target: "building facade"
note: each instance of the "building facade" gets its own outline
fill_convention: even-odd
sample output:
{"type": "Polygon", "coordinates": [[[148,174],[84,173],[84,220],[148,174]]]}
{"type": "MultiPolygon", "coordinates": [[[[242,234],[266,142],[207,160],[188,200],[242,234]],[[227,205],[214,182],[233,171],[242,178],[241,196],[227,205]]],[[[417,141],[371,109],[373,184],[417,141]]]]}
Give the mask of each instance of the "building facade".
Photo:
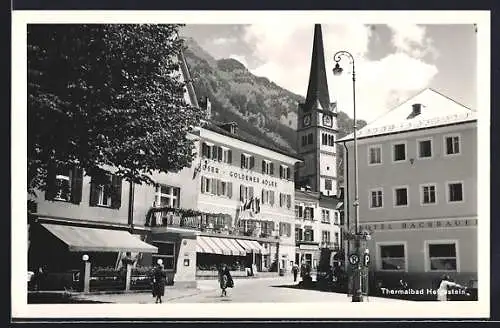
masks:
{"type": "MultiPolygon", "coordinates": [[[[371,260],[370,266],[377,279],[388,280],[403,276],[415,287],[431,287],[433,281],[444,273],[449,273],[456,281],[466,284],[477,279],[477,125],[476,112],[431,89],[426,89],[360,130],[358,134],[358,157],[359,215],[360,230],[372,233],[368,244],[371,260]]],[[[349,174],[346,178],[349,199],[354,201],[353,170],[352,164],[348,170],[349,174]]],[[[354,159],[352,134],[338,141],[347,144],[349,163],[354,159]]],[[[349,230],[353,231],[354,211],[349,212],[349,230]]]]}
{"type": "MultiPolygon", "coordinates": [[[[320,262],[321,249],[330,249],[334,255],[340,250],[341,242],[340,213],[337,209],[339,201],[336,197],[323,196],[321,193],[297,189],[295,193],[295,262],[299,265],[304,263],[310,266],[312,270],[318,270],[318,266],[320,262]]],[[[328,260],[329,263],[333,262],[333,258],[328,260]]]]}

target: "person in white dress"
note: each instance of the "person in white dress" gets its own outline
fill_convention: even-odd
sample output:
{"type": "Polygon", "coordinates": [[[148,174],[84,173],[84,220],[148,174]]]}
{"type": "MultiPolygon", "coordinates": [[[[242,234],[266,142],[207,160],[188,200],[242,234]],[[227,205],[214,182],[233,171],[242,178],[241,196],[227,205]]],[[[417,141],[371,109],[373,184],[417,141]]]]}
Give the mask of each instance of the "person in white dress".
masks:
{"type": "Polygon", "coordinates": [[[440,301],[448,301],[448,292],[449,288],[457,288],[466,289],[466,287],[451,281],[450,277],[448,275],[444,275],[442,278],[437,291],[437,300],[440,301]]]}

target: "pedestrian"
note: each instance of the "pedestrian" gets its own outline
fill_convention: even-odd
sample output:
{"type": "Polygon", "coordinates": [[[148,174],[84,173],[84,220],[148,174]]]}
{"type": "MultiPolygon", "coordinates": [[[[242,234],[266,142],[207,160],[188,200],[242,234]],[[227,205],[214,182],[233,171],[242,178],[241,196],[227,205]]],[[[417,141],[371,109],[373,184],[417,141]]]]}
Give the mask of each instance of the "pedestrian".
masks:
{"type": "Polygon", "coordinates": [[[298,266],[295,262],[294,265],[292,267],[292,271],[294,279],[294,283],[295,281],[296,283],[298,274],[299,268],[298,266]]]}
{"type": "Polygon", "coordinates": [[[165,288],[165,281],[166,275],[164,271],[164,268],[162,259],[158,259],[157,264],[153,270],[152,289],[153,297],[157,298],[155,303],[162,303],[162,297],[164,296],[165,288]]]}
{"type": "Polygon", "coordinates": [[[440,301],[447,301],[449,300],[449,296],[448,291],[450,288],[458,288],[466,290],[467,288],[463,286],[452,281],[451,280],[449,276],[445,274],[445,275],[442,276],[437,292],[437,300],[440,301]]]}
{"type": "Polygon", "coordinates": [[[226,296],[227,296],[227,288],[231,288],[234,287],[234,282],[231,275],[228,267],[224,264],[222,264],[219,270],[219,272],[218,277],[221,290],[221,297],[226,296]]]}

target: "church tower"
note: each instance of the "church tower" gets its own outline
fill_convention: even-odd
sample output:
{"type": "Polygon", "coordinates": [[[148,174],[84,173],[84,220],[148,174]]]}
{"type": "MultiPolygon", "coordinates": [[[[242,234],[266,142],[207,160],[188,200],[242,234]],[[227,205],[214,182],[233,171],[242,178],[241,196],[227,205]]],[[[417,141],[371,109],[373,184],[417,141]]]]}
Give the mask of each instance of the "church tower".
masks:
{"type": "Polygon", "coordinates": [[[326,195],[335,195],[337,190],[337,176],[336,147],[335,143],[338,131],[336,103],[330,103],[326,71],[321,25],[315,24],[309,81],[306,99],[304,103],[299,104],[297,128],[297,146],[298,154],[304,158],[304,162],[297,167],[296,187],[310,187],[312,191],[321,192],[326,195]]]}

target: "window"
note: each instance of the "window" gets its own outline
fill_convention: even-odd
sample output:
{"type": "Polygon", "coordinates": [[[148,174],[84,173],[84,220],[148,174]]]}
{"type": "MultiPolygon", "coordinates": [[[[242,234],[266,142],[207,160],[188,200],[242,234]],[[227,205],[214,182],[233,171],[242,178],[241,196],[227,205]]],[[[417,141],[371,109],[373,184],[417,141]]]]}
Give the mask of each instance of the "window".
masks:
{"type": "Polygon", "coordinates": [[[307,135],[302,135],[301,140],[302,138],[302,146],[308,145],[307,144],[307,135]]]}
{"type": "Polygon", "coordinates": [[[328,137],[329,137],[326,133],[322,133],[322,145],[327,145],[328,143],[328,137]]]}
{"type": "Polygon", "coordinates": [[[339,223],[340,219],[340,215],[338,211],[334,211],[334,223],[335,225],[339,225],[340,221],[339,223]]]}
{"type": "Polygon", "coordinates": [[[310,242],[314,242],[314,232],[312,228],[308,227],[306,227],[304,231],[304,241],[310,242]]]}
{"type": "Polygon", "coordinates": [[[454,135],[452,136],[446,136],[445,139],[445,154],[448,155],[455,155],[460,154],[460,136],[458,135],[454,135]]]}
{"type": "Polygon", "coordinates": [[[382,150],[381,146],[370,146],[368,149],[369,152],[368,157],[369,159],[368,164],[370,165],[374,165],[381,164],[382,162],[382,150]]]}
{"type": "Polygon", "coordinates": [[[314,208],[310,207],[305,207],[304,210],[304,219],[306,219],[310,220],[314,219],[314,208]]]}
{"type": "Polygon", "coordinates": [[[45,193],[45,200],[68,201],[78,205],[81,201],[82,192],[83,170],[76,167],[71,168],[51,166],[48,169],[47,189],[45,193]]]}
{"type": "Polygon", "coordinates": [[[322,231],[322,240],[321,238],[322,243],[325,243],[329,244],[331,240],[330,236],[330,231],[322,231]]]}
{"type": "Polygon", "coordinates": [[[405,161],[406,159],[406,143],[399,143],[393,145],[393,160],[394,162],[405,161]]]}
{"type": "Polygon", "coordinates": [[[279,227],[279,234],[282,238],[284,236],[288,237],[291,237],[291,225],[290,223],[286,223],[280,222],[279,227]]]}
{"type": "Polygon", "coordinates": [[[98,197],[97,205],[101,206],[110,207],[111,205],[111,189],[109,184],[104,184],[102,185],[98,185],[96,186],[96,190],[98,197]]]}
{"type": "Polygon", "coordinates": [[[290,179],[291,177],[291,172],[289,167],[284,165],[280,165],[280,169],[279,174],[280,178],[285,179],[290,179]]]}
{"type": "Polygon", "coordinates": [[[241,168],[249,169],[253,169],[255,165],[255,159],[253,156],[245,154],[241,154],[241,168]]]}
{"type": "Polygon", "coordinates": [[[296,205],[295,208],[295,214],[297,218],[303,218],[304,213],[303,212],[303,207],[298,205],[296,205]]]}
{"type": "Polygon", "coordinates": [[[328,223],[329,225],[330,221],[330,211],[328,210],[322,209],[322,215],[321,222],[324,223],[328,223]]]}
{"type": "Polygon", "coordinates": [[[380,255],[379,270],[398,271],[406,271],[406,263],[405,244],[404,243],[400,244],[379,244],[378,247],[379,253],[380,255]]]}
{"type": "Polygon", "coordinates": [[[262,172],[263,174],[274,175],[274,164],[270,161],[267,160],[263,160],[262,163],[262,172]]]}
{"type": "Polygon", "coordinates": [[[406,187],[398,187],[394,189],[394,206],[408,206],[408,188],[406,187]]]}
{"type": "Polygon", "coordinates": [[[153,244],[154,246],[158,247],[158,253],[152,255],[153,266],[156,264],[158,259],[162,259],[165,269],[170,271],[175,270],[175,244],[170,242],[159,242],[154,241],[153,244]]]}
{"type": "Polygon", "coordinates": [[[339,243],[339,232],[335,232],[334,234],[335,238],[334,236],[335,240],[334,241],[335,245],[337,245],[338,247],[339,243]]]}
{"type": "Polygon", "coordinates": [[[273,205],[274,205],[274,191],[262,189],[262,204],[273,205]]]}
{"type": "Polygon", "coordinates": [[[157,188],[157,195],[159,199],[159,202],[162,207],[166,206],[174,208],[179,208],[180,206],[180,188],[166,185],[158,185],[157,188]]]}
{"type": "Polygon", "coordinates": [[[457,254],[457,242],[435,241],[426,242],[426,250],[428,255],[427,264],[428,271],[458,271],[457,254]]]}
{"type": "Polygon", "coordinates": [[[332,189],[332,179],[325,179],[325,190],[331,191],[332,189]]]}
{"type": "Polygon", "coordinates": [[[121,206],[122,182],[122,178],[112,174],[106,173],[100,173],[94,175],[91,180],[90,201],[90,206],[100,206],[109,207],[115,209],[119,209],[121,206]]]}
{"type": "Polygon", "coordinates": [[[286,194],[280,193],[280,201],[279,206],[281,207],[285,207],[289,209],[291,208],[291,196],[290,194],[286,194]]]}
{"type": "Polygon", "coordinates": [[[230,198],[232,198],[233,188],[232,182],[229,182],[213,178],[201,177],[201,187],[202,193],[207,194],[215,195],[230,198]]]}
{"type": "Polygon", "coordinates": [[[298,241],[302,241],[303,237],[303,229],[302,229],[299,227],[295,227],[295,240],[298,241]]]}
{"type": "Polygon", "coordinates": [[[382,208],[383,206],[383,190],[381,189],[378,189],[370,191],[370,208],[382,208]]]}
{"type": "Polygon", "coordinates": [[[313,144],[313,134],[311,133],[307,135],[307,144],[313,144]]]}
{"type": "Polygon", "coordinates": [[[426,139],[428,140],[423,140],[417,141],[417,144],[418,158],[422,159],[425,158],[431,158],[432,156],[432,139],[426,139]]]}
{"type": "Polygon", "coordinates": [[[436,204],[437,200],[436,199],[436,185],[434,184],[430,184],[428,185],[422,185],[421,188],[421,204],[426,205],[432,204],[436,204]]]}
{"type": "Polygon", "coordinates": [[[463,183],[461,182],[449,182],[448,185],[448,202],[461,202],[464,200],[463,193],[463,183]]]}
{"type": "MultiPolygon", "coordinates": [[[[248,186],[240,185],[240,201],[245,201],[251,199],[254,195],[254,187],[250,186],[248,186]]],[[[272,200],[274,203],[274,194],[272,200]]]]}
{"type": "Polygon", "coordinates": [[[212,144],[207,142],[203,142],[202,145],[202,157],[209,159],[215,160],[226,163],[231,164],[232,162],[232,151],[229,149],[225,147],[220,146],[216,146],[212,144]]]}
{"type": "Polygon", "coordinates": [[[334,146],[335,144],[335,140],[334,135],[329,135],[328,138],[328,146],[334,146]]]}

